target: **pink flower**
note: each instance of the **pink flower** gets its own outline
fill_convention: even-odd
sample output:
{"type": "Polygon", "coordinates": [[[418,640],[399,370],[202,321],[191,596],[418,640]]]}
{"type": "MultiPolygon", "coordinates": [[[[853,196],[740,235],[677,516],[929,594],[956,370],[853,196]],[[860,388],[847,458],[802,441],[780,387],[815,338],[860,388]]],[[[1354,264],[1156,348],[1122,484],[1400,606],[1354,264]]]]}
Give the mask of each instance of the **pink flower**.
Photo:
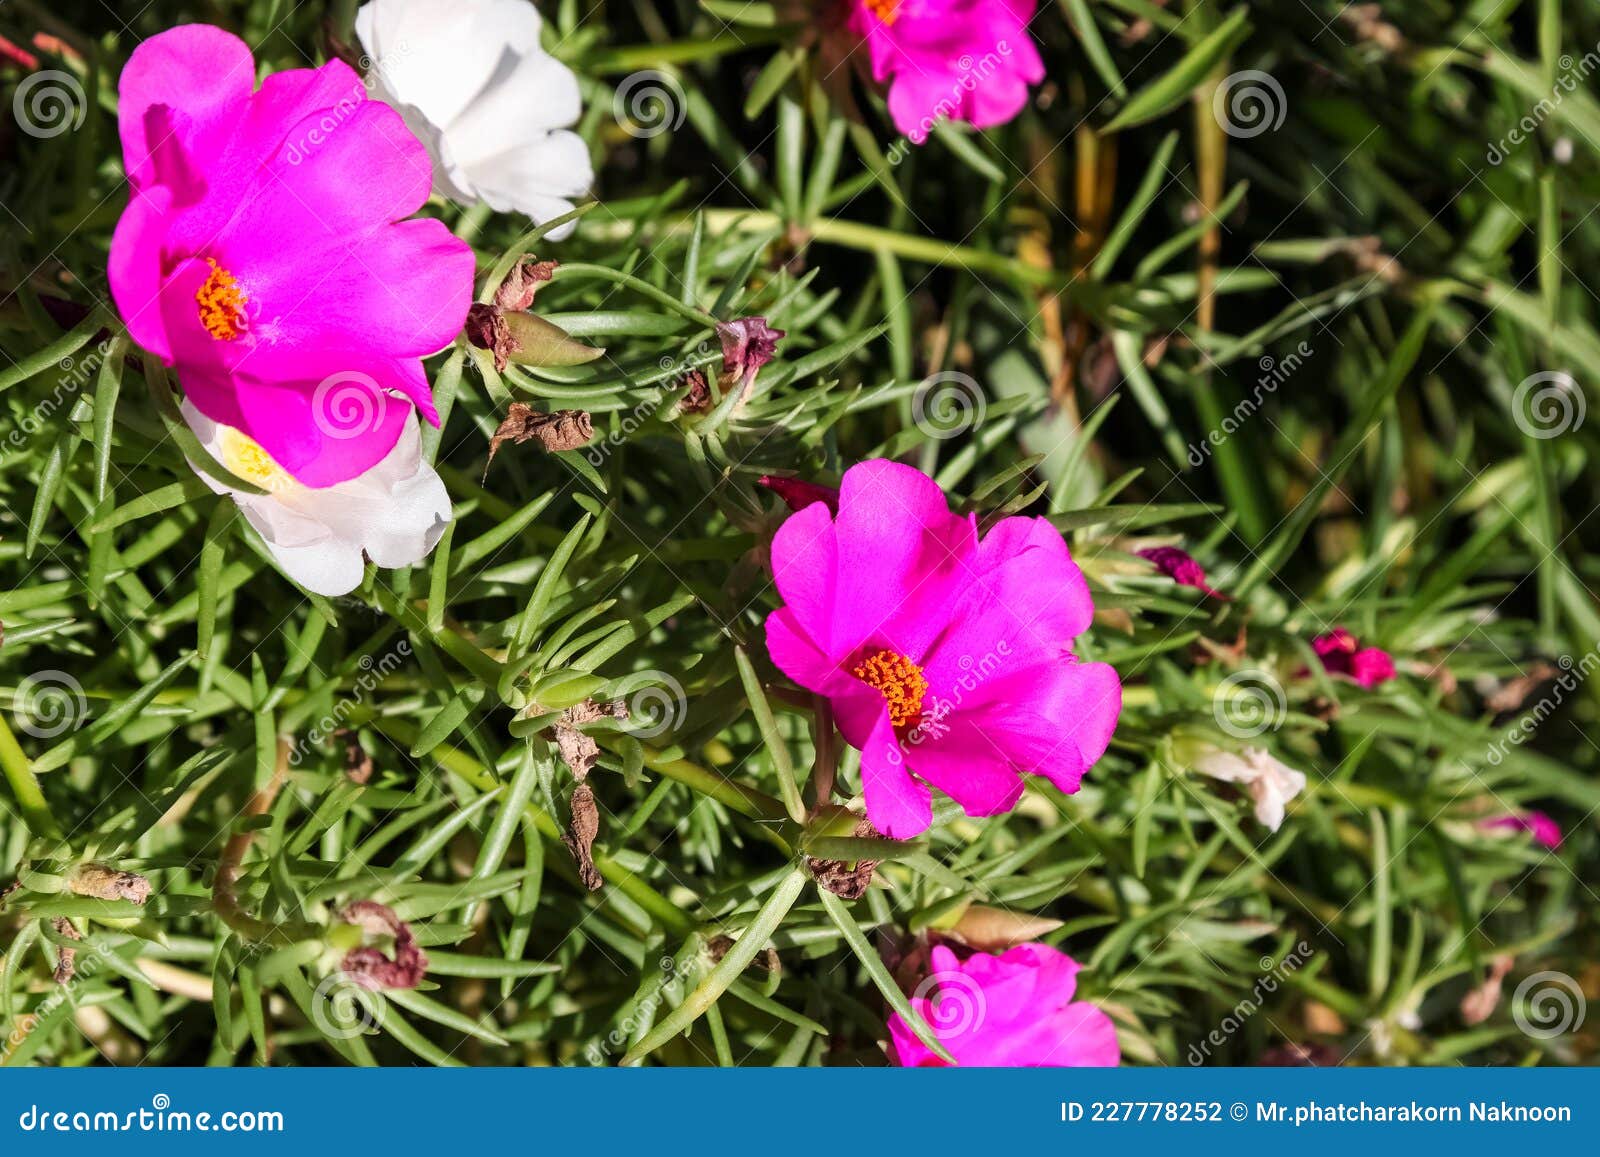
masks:
{"type": "Polygon", "coordinates": [[[1045,67],[1026,28],[1035,11],[1035,0],[850,0],[848,27],[866,42],[875,80],[889,81],[888,106],[897,129],[919,145],[938,121],[951,118],[982,128],[1005,123],[1017,115],[1028,99],[1028,86],[1044,79],[1045,67]]]}
{"type": "Polygon", "coordinates": [[[1345,628],[1336,628],[1332,632],[1318,637],[1313,642],[1313,648],[1330,674],[1348,676],[1363,688],[1368,689],[1396,677],[1396,670],[1392,657],[1385,651],[1377,647],[1360,648],[1358,641],[1345,628]]]}
{"type": "Polygon", "coordinates": [[[1157,570],[1179,584],[1197,589],[1206,595],[1223,599],[1228,598],[1207,584],[1204,568],[1191,556],[1177,547],[1166,546],[1144,549],[1137,552],[1139,556],[1153,563],[1157,570]]]}
{"type": "MultiPolygon", "coordinates": [[[[1073,1002],[1079,966],[1072,958],[1047,945],[1036,943],[1017,946],[998,956],[978,952],[961,961],[947,946],[936,946],[930,954],[934,971],[909,1000],[959,1066],[982,1067],[1115,1067],[1121,1057],[1113,1024],[1106,1014],[1088,1002],[1073,1002]]],[[[891,1061],[905,1067],[945,1067],[945,1063],[916,1036],[898,1012],[889,1019],[891,1061]]]]}
{"type": "Polygon", "coordinates": [[[825,502],[814,502],[787,519],[774,538],[770,558],[783,605],[766,620],[768,648],[776,665],[803,687],[828,697],[845,739],[860,750],[867,815],[877,830],[895,839],[916,836],[931,824],[931,783],[976,817],[1006,812],[1023,792],[1022,771],[1048,777],[1062,792],[1076,792],[1085,770],[1105,752],[1120,712],[1121,690],[1116,672],[1107,664],[1077,662],[1071,641],[1089,626],[1093,612],[1089,589],[1060,535],[1045,519],[1018,517],[1001,520],[980,541],[974,517],[954,516],[936,483],[912,467],[881,460],[859,464],[844,473],[836,516],[825,502]]]}
{"type": "Polygon", "coordinates": [[[132,195],[112,240],[109,274],[113,296],[134,340],[173,367],[188,399],[206,417],[246,433],[299,482],[321,488],[356,477],[383,460],[404,430],[413,403],[430,422],[438,421],[420,358],[446,345],[461,328],[471,298],[472,250],[437,220],[402,220],[425,203],[432,181],[432,161],[393,108],[368,100],[358,75],[341,62],[273,74],[254,92],[255,63],[244,41],[209,25],[186,25],[155,36],[136,48],[120,79],[119,127],[132,195]]]}
{"type": "Polygon", "coordinates": [[[1485,830],[1508,830],[1526,832],[1532,835],[1536,842],[1553,851],[1561,844],[1563,834],[1558,824],[1548,814],[1538,811],[1529,811],[1522,815],[1510,814],[1479,820],[1479,828],[1485,830]]]}

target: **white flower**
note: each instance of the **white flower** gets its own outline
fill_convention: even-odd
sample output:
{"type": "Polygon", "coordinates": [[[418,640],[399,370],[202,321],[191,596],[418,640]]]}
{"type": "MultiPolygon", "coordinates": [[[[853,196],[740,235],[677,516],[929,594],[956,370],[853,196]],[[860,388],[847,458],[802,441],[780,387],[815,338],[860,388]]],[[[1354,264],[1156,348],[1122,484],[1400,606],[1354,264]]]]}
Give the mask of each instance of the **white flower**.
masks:
{"type": "Polygon", "coordinates": [[[182,408],[185,419],[209,454],[235,475],[269,491],[262,496],[238,491],[197,470],[197,474],[217,493],[230,495],[290,578],[309,591],[326,596],[344,595],[359,585],[365,572],[363,554],[379,567],[398,568],[414,564],[429,555],[451,519],[451,505],[441,478],[421,456],[419,427],[414,411],[394,448],[377,465],[353,479],[325,488],[309,488],[295,481],[257,443],[242,432],[208,419],[185,400],[182,408]]]}
{"type": "Polygon", "coordinates": [[[1195,769],[1213,778],[1244,785],[1254,801],[1256,818],[1274,832],[1278,830],[1284,818],[1286,803],[1304,790],[1307,780],[1303,773],[1284,764],[1261,747],[1247,747],[1240,753],[1214,749],[1195,759],[1195,769]]]}
{"type": "MultiPolygon", "coordinates": [[[[572,210],[571,199],[588,193],[593,170],[584,140],[564,128],[577,122],[580,111],[579,84],[571,71],[547,54],[540,45],[541,16],[528,0],[371,0],[357,12],[355,30],[372,64],[368,75],[377,95],[402,113],[408,126],[428,148],[435,165],[435,190],[462,203],[482,200],[498,212],[518,211],[541,223],[572,210]]],[[[571,233],[571,223],[549,234],[555,241],[571,233]]]]}

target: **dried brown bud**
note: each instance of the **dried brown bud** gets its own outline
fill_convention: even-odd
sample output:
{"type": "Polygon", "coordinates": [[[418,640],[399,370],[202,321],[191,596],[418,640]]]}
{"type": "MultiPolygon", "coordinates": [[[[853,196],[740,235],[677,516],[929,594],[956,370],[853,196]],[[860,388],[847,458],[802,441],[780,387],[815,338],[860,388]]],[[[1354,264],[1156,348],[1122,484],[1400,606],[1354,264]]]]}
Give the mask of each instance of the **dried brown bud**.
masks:
{"type": "Polygon", "coordinates": [[[587,345],[573,338],[560,327],[533,314],[504,309],[500,306],[478,303],[470,307],[464,330],[471,345],[493,352],[496,371],[504,371],[508,363],[514,362],[521,365],[566,367],[586,364],[604,355],[606,349],[587,345]]]}
{"type": "Polygon", "coordinates": [[[399,919],[391,908],[375,901],[363,900],[348,904],[338,915],[340,921],[360,927],[366,939],[391,939],[393,956],[387,955],[378,945],[366,943],[349,951],[340,963],[340,970],[355,983],[370,990],[385,989],[411,989],[417,987],[428,966],[427,956],[419,946],[409,925],[399,919]]]}
{"type": "Polygon", "coordinates": [[[705,374],[700,369],[691,369],[679,379],[679,385],[689,387],[679,405],[680,412],[695,414],[706,412],[711,406],[712,397],[705,374]]]}
{"type": "Polygon", "coordinates": [[[374,768],[373,762],[362,746],[358,733],[354,729],[342,728],[335,732],[334,738],[341,741],[344,746],[344,774],[348,781],[359,786],[364,786],[370,781],[374,768]]]}
{"type": "Polygon", "coordinates": [[[470,307],[464,329],[468,341],[476,347],[492,351],[496,370],[503,371],[506,367],[512,341],[503,311],[492,305],[476,303],[470,307]]]}
{"type": "Polygon", "coordinates": [[[772,361],[776,354],[778,341],[786,336],[786,332],[773,329],[767,325],[765,317],[755,316],[717,324],[716,330],[722,345],[724,378],[732,385],[739,386],[741,398],[748,396],[760,368],[772,361]]]}
{"type": "MultiPolygon", "coordinates": [[[[76,949],[62,945],[57,945],[57,962],[53,970],[53,978],[59,985],[69,984],[75,974],[76,949]]],[[[58,935],[71,940],[81,941],[82,937],[69,919],[63,916],[58,916],[51,919],[51,926],[58,935]]]]}
{"type": "Polygon", "coordinates": [[[118,870],[96,863],[88,863],[80,866],[74,874],[69,883],[70,890],[77,895],[108,900],[126,900],[142,906],[151,895],[151,886],[148,879],[134,872],[118,870]]]}
{"type": "MultiPolygon", "coordinates": [[[[579,410],[564,410],[548,413],[537,411],[525,403],[514,402],[491,438],[489,456],[490,464],[500,446],[508,440],[517,445],[534,439],[548,452],[570,451],[586,445],[593,437],[592,420],[587,412],[579,410]]],[[[486,462],[485,477],[489,466],[486,462]]]]}
{"type": "Polygon", "coordinates": [[[592,845],[599,832],[599,817],[593,791],[586,783],[580,783],[574,790],[570,803],[571,817],[570,831],[562,834],[562,839],[577,863],[581,881],[588,890],[595,891],[601,888],[604,882],[593,860],[592,845]]]}
{"type": "MultiPolygon", "coordinates": [[[[808,858],[807,865],[820,886],[844,899],[855,900],[864,895],[871,883],[878,861],[864,859],[853,862],[831,859],[814,858],[808,858]]],[[[870,838],[878,835],[869,820],[864,817],[855,825],[854,836],[860,838],[870,838]]]]}
{"type": "Polygon", "coordinates": [[[582,702],[566,709],[552,728],[546,730],[545,735],[554,741],[562,758],[579,782],[584,781],[598,758],[600,748],[592,738],[579,729],[583,724],[605,717],[627,718],[627,706],[620,701],[599,705],[589,698],[582,702]]]}
{"type": "Polygon", "coordinates": [[[496,290],[494,304],[507,311],[526,311],[533,305],[538,287],[542,283],[550,281],[558,265],[555,260],[538,261],[534,255],[530,254],[520,258],[501,286],[496,290]]]}

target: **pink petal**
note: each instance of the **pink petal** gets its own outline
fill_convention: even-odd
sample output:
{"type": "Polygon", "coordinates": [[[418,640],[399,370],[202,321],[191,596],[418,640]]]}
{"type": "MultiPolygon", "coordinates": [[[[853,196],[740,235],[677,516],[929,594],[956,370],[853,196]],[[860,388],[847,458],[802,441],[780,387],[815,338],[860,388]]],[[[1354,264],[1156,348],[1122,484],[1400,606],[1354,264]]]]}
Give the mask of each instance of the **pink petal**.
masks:
{"type": "Polygon", "coordinates": [[[879,832],[892,839],[908,839],[920,834],[930,826],[932,818],[930,790],[915,781],[909,773],[888,715],[880,700],[879,719],[866,742],[861,745],[861,771],[868,818],[879,832]]]}
{"type": "Polygon", "coordinates": [[[165,123],[187,151],[218,152],[244,111],[254,86],[254,61],[249,47],[237,37],[211,25],[192,24],[176,27],[142,42],[133,52],[120,77],[118,115],[125,170],[136,187],[152,179],[151,155],[162,139],[150,139],[146,113],[159,106],[169,106],[175,115],[165,123]]]}

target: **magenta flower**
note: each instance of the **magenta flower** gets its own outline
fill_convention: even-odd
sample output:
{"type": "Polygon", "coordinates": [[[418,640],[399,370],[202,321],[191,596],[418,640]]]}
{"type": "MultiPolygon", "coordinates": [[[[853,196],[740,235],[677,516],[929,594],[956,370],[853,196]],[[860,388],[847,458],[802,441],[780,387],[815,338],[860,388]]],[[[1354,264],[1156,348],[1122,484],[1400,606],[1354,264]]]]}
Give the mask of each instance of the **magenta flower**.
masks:
{"type": "Polygon", "coordinates": [[[1044,79],[1045,67],[1026,28],[1035,11],[1035,0],[849,0],[848,28],[866,43],[875,80],[890,82],[887,105],[898,130],[920,145],[937,122],[946,119],[963,120],[981,128],[1005,123],[1017,115],[1028,99],[1029,86],[1044,79]]]}
{"type": "Polygon", "coordinates": [[[1351,633],[1341,627],[1313,640],[1313,648],[1330,674],[1348,676],[1365,690],[1396,677],[1396,669],[1392,657],[1384,650],[1374,647],[1362,648],[1351,633]]]}
{"type": "Polygon", "coordinates": [[[1192,587],[1209,596],[1226,600],[1227,596],[1215,590],[1207,583],[1204,569],[1192,556],[1177,547],[1165,546],[1139,550],[1138,556],[1150,561],[1158,571],[1170,578],[1177,584],[1192,587]]]}
{"type": "Polygon", "coordinates": [[[173,366],[187,399],[207,418],[242,431],[300,483],[321,488],[356,477],[386,458],[405,427],[412,405],[432,423],[438,420],[420,358],[447,345],[462,326],[471,295],[474,260],[470,249],[437,220],[403,220],[426,202],[433,176],[429,156],[392,107],[368,100],[360,78],[343,63],[276,73],[254,91],[255,63],[240,39],[209,25],[186,25],[150,38],[135,49],[120,79],[119,127],[132,195],[113,237],[108,271],[113,296],[135,342],[173,366]]]}
{"type": "Polygon", "coordinates": [[[829,698],[845,740],[860,750],[867,815],[879,832],[894,838],[914,837],[931,825],[931,783],[976,817],[1012,809],[1023,792],[1022,772],[1043,775],[1064,792],[1076,792],[1084,772],[1105,752],[1120,712],[1121,690],[1115,670],[1103,663],[1078,663],[1071,642],[1089,626],[1093,612],[1089,589],[1059,533],[1044,519],[1017,517],[1001,520],[980,541],[974,517],[953,515],[939,486],[917,470],[888,460],[857,464],[843,475],[836,516],[825,501],[812,503],[789,517],[774,537],[770,558],[783,606],[766,619],[767,643],[774,663],[800,685],[829,698]]]}
{"type": "MultiPolygon", "coordinates": [[[[999,956],[976,953],[961,961],[947,946],[935,946],[930,957],[934,973],[919,987],[909,1001],[958,1065],[977,1067],[1115,1067],[1121,1057],[1113,1023],[1107,1015],[1089,1002],[1073,1002],[1079,965],[1071,957],[1042,943],[1015,946],[999,956]]],[[[897,1012],[889,1017],[890,1060],[905,1067],[945,1067],[945,1062],[926,1046],[897,1012]]]]}
{"type": "Polygon", "coordinates": [[[1558,848],[1564,836],[1558,824],[1548,814],[1538,811],[1530,811],[1521,815],[1509,814],[1483,819],[1477,825],[1484,830],[1509,830],[1530,833],[1536,842],[1551,850],[1558,848]]]}

